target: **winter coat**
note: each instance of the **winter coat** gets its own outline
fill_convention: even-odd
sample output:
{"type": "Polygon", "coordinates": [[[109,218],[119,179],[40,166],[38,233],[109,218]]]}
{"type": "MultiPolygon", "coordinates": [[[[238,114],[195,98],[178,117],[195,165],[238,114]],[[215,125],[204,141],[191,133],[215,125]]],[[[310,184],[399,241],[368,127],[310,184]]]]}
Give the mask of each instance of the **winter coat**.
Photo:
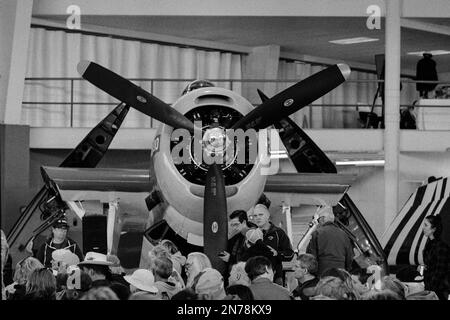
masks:
{"type": "Polygon", "coordinates": [[[270,221],[270,226],[268,230],[263,230],[264,235],[263,240],[264,244],[271,247],[277,251],[277,254],[274,258],[274,263],[273,267],[274,273],[274,279],[281,278],[282,276],[282,261],[291,261],[294,255],[294,251],[293,251],[289,237],[286,234],[281,228],[277,227],[272,223],[270,221]]]}
{"type": "Polygon", "coordinates": [[[353,259],[353,247],[349,238],[345,232],[333,223],[329,222],[326,222],[315,231],[312,234],[311,239],[308,245],[306,252],[315,256],[318,262],[318,274],[319,276],[326,270],[330,268],[340,268],[350,270],[353,259]]]}

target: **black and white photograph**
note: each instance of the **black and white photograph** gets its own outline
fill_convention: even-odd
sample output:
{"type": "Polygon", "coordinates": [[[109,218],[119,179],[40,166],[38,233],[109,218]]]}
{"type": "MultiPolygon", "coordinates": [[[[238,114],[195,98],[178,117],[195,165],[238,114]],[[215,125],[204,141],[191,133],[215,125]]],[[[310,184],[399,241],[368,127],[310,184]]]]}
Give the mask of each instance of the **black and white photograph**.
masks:
{"type": "MultiPolygon", "coordinates": [[[[450,34],[450,1],[444,0],[89,0],[0,0],[0,188],[2,304],[22,308],[14,301],[79,307],[74,300],[120,300],[111,305],[134,304],[147,311],[148,306],[172,319],[234,318],[273,319],[305,307],[318,312],[327,301],[352,300],[350,309],[377,300],[450,300],[450,110],[450,34]]],[[[403,307],[418,306],[418,302],[401,302],[403,307]]]]}

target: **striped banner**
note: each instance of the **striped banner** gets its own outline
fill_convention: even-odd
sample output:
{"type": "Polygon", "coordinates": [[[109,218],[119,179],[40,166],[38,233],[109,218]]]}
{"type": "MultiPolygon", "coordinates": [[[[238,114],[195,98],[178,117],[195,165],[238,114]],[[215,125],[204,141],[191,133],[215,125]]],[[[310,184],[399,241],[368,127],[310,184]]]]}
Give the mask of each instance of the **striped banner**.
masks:
{"type": "Polygon", "coordinates": [[[421,186],[412,194],[381,239],[381,243],[388,258],[388,265],[400,265],[407,264],[416,265],[423,264],[423,258],[422,253],[427,239],[422,232],[422,226],[425,218],[430,215],[436,215],[441,214],[444,225],[443,240],[445,240],[447,226],[450,216],[450,199],[449,201],[450,187],[448,184],[448,178],[440,178],[425,185],[421,186]]]}

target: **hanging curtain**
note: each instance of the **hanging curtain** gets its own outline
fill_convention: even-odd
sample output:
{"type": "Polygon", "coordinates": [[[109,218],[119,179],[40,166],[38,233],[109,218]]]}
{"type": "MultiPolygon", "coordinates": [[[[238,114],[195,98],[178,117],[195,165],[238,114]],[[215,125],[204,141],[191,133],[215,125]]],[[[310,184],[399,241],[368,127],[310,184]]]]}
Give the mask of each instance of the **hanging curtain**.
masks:
{"type": "MultiPolygon", "coordinates": [[[[377,88],[377,82],[368,82],[377,79],[376,74],[357,71],[352,71],[350,77],[347,81],[311,104],[315,106],[306,106],[290,117],[301,127],[306,128],[360,128],[359,117],[358,111],[370,111],[377,88]],[[360,80],[357,82],[352,82],[352,80],[360,80]]],[[[278,80],[289,79],[299,81],[308,77],[324,69],[326,67],[300,62],[288,62],[280,59],[278,71],[278,80]]],[[[403,105],[411,105],[414,100],[417,99],[417,94],[414,90],[414,85],[410,83],[402,83],[401,98],[400,103],[403,105]]],[[[277,89],[278,93],[296,82],[279,82],[277,89]]],[[[381,107],[375,107],[374,111],[381,117],[381,107]]],[[[382,105],[381,98],[377,97],[375,105],[382,105]]]]}
{"type": "MultiPolygon", "coordinates": [[[[81,78],[75,69],[80,60],[91,60],[106,67],[126,78],[181,79],[241,79],[241,56],[237,54],[201,50],[112,38],[105,36],[97,36],[33,27],[30,33],[27,69],[27,77],[42,78],[56,77],[61,78],[81,78]]],[[[32,126],[57,127],[67,127],[71,125],[71,117],[73,127],[91,127],[98,123],[118,102],[118,101],[86,81],[75,79],[72,85],[70,81],[53,80],[25,81],[22,114],[22,123],[32,126]],[[71,101],[71,88],[73,84],[73,101],[84,104],[75,104],[71,112],[70,104],[61,104],[71,101]],[[46,102],[38,104],[30,104],[26,102],[46,102]],[[110,105],[101,105],[95,103],[110,103],[110,105]]],[[[132,81],[167,103],[172,104],[179,98],[188,81],[154,81],[152,86],[150,81],[132,81]]],[[[159,123],[132,108],[122,126],[127,127],[155,127],[159,123]]],[[[233,90],[240,94],[240,83],[233,83],[233,90]]],[[[230,88],[229,82],[216,82],[218,86],[230,88]]]]}

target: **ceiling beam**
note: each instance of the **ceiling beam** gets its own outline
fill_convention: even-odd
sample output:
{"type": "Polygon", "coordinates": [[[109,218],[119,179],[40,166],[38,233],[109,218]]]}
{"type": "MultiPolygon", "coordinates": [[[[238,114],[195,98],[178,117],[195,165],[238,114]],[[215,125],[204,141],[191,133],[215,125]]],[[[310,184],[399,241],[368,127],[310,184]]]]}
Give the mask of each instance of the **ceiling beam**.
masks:
{"type": "MultiPolygon", "coordinates": [[[[33,15],[59,15],[68,16],[66,11],[69,6],[76,5],[80,7],[82,15],[144,15],[167,16],[318,16],[351,17],[368,17],[367,9],[371,6],[378,6],[381,10],[381,16],[385,15],[385,0],[342,0],[338,1],[332,0],[285,0],[281,1],[273,0],[230,0],[226,1],[220,0],[192,0],[188,1],[170,0],[95,0],[33,0],[33,15]]],[[[402,18],[438,17],[442,18],[449,17],[450,7],[450,0],[404,0],[402,4],[402,18]]]]}
{"type": "MultiPolygon", "coordinates": [[[[146,41],[179,46],[187,46],[202,49],[212,49],[222,51],[241,53],[250,53],[253,47],[218,42],[216,41],[210,41],[186,38],[139,31],[96,25],[82,23],[82,28],[79,32],[107,36],[113,36],[137,40],[146,41]]],[[[65,21],[42,19],[34,17],[30,20],[32,25],[66,30],[67,29],[65,21]]]]}
{"type": "MultiPolygon", "coordinates": [[[[339,63],[345,63],[349,65],[353,69],[359,71],[371,72],[375,73],[376,71],[375,64],[367,64],[354,61],[335,59],[320,57],[301,54],[286,52],[280,52],[280,58],[285,59],[302,61],[303,62],[321,64],[327,65],[331,65],[339,63]]],[[[401,69],[401,77],[415,77],[416,71],[408,69],[401,69]]]]}
{"type": "Polygon", "coordinates": [[[285,0],[281,1],[273,0],[230,0],[226,1],[220,0],[192,0],[188,1],[170,0],[95,0],[34,0],[33,15],[63,15],[68,16],[66,9],[73,4],[80,7],[82,15],[132,15],[165,16],[350,16],[368,16],[367,8],[372,5],[376,5],[384,10],[384,0],[343,0],[339,1],[331,0],[285,0]]]}
{"type": "Polygon", "coordinates": [[[450,26],[448,26],[436,24],[425,22],[413,19],[408,19],[405,18],[401,19],[401,27],[411,29],[423,31],[432,33],[445,35],[450,36],[450,26]]]}

